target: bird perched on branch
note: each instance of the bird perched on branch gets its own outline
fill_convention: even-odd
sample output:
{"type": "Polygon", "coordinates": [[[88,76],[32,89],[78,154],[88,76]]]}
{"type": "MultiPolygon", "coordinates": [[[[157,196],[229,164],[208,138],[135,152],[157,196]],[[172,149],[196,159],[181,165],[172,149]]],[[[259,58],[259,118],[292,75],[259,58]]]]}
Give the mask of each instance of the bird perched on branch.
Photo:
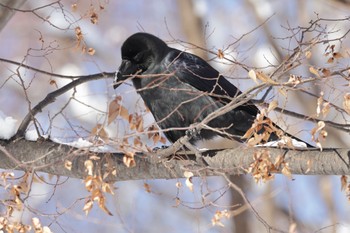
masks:
{"type": "Polygon", "coordinates": [[[114,88],[118,87],[124,80],[131,80],[136,89],[153,115],[156,121],[170,142],[175,142],[188,132],[192,132],[190,143],[200,148],[223,148],[234,147],[248,140],[256,144],[279,139],[285,134],[267,118],[263,116],[259,117],[259,110],[249,99],[247,95],[243,95],[236,87],[205,61],[198,56],[169,47],[165,42],[153,35],[146,33],[136,33],[127,38],[121,47],[122,62],[117,73],[114,88]],[[195,127],[196,123],[201,124],[198,131],[191,131],[191,127],[195,127]]]}

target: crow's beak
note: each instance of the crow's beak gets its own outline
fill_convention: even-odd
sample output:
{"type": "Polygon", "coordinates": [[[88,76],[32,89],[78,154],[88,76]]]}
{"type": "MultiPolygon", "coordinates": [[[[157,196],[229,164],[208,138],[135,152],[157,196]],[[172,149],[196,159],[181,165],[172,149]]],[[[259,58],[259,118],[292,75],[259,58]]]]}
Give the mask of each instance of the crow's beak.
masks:
{"type": "Polygon", "coordinates": [[[115,89],[120,86],[121,82],[119,81],[123,80],[122,77],[122,75],[119,71],[119,69],[116,73],[115,78],[113,84],[113,88],[115,89]]]}
{"type": "Polygon", "coordinates": [[[128,78],[130,74],[132,74],[136,73],[138,65],[137,67],[137,65],[130,62],[129,60],[123,59],[116,74],[115,79],[113,84],[113,88],[116,89],[122,82],[123,81],[128,78]]]}

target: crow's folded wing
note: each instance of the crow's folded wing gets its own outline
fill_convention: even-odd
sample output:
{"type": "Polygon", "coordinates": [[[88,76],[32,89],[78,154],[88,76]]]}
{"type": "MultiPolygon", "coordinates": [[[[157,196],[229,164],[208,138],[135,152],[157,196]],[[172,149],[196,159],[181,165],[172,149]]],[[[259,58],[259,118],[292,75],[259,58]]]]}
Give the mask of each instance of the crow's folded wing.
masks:
{"type": "MultiPolygon", "coordinates": [[[[219,74],[219,72],[212,67],[205,61],[199,57],[195,55],[174,49],[166,56],[169,72],[175,72],[175,74],[182,82],[187,83],[200,91],[206,92],[213,98],[225,104],[229,103],[232,98],[236,97],[242,93],[237,88],[223,76],[219,74]]],[[[235,109],[238,110],[245,111],[251,115],[256,116],[259,111],[257,107],[250,101],[245,104],[235,109]]]]}

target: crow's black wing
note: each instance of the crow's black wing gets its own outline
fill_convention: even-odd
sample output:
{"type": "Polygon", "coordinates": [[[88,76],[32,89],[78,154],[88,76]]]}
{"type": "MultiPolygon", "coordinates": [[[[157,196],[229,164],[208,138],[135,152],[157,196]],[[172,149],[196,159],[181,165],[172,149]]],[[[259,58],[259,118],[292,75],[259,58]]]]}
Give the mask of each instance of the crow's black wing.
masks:
{"type": "MultiPolygon", "coordinates": [[[[212,98],[216,99],[225,104],[229,103],[231,98],[233,98],[241,94],[239,90],[223,76],[219,74],[219,72],[212,67],[205,61],[199,57],[195,55],[177,50],[173,48],[166,57],[167,63],[171,65],[168,66],[169,71],[174,72],[177,77],[183,82],[187,83],[199,90],[208,93],[212,98]]],[[[257,107],[250,101],[249,102],[235,109],[245,111],[254,116],[256,116],[259,111],[257,107]]]]}

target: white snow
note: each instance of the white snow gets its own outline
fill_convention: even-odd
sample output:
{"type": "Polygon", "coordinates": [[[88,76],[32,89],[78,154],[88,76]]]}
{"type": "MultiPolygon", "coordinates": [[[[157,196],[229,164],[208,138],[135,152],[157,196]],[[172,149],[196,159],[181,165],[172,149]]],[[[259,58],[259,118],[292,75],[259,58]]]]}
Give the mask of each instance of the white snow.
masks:
{"type": "MultiPolygon", "coordinates": [[[[279,145],[288,145],[287,139],[283,138],[282,139],[278,141],[274,141],[268,142],[262,145],[262,146],[271,147],[279,147],[279,145]]],[[[295,139],[291,139],[292,141],[292,143],[293,147],[298,148],[307,148],[307,147],[306,143],[299,141],[295,139]]],[[[289,139],[290,140],[290,137],[289,139]]]]}
{"type": "Polygon", "coordinates": [[[93,144],[93,143],[82,138],[80,138],[76,141],[73,141],[65,144],[68,145],[69,145],[73,147],[80,148],[87,148],[95,146],[93,144]]]}
{"type": "Polygon", "coordinates": [[[56,138],[52,138],[52,141],[57,142],[55,143],[71,146],[77,148],[87,148],[90,150],[88,151],[97,152],[109,152],[113,153],[117,151],[111,146],[107,145],[99,145],[97,146],[95,145],[91,142],[82,138],[78,138],[76,141],[68,142],[63,142],[60,140],[56,138]]]}
{"type": "MultiPolygon", "coordinates": [[[[29,130],[27,131],[26,131],[25,135],[25,139],[29,141],[37,141],[38,139],[38,135],[36,130],[29,130]]],[[[41,137],[43,137],[47,139],[48,137],[48,135],[41,135],[41,137]]]]}
{"type": "Polygon", "coordinates": [[[13,136],[15,135],[17,129],[16,124],[17,120],[9,116],[6,116],[1,110],[0,113],[0,139],[5,139],[5,140],[9,139],[13,136]]]}

